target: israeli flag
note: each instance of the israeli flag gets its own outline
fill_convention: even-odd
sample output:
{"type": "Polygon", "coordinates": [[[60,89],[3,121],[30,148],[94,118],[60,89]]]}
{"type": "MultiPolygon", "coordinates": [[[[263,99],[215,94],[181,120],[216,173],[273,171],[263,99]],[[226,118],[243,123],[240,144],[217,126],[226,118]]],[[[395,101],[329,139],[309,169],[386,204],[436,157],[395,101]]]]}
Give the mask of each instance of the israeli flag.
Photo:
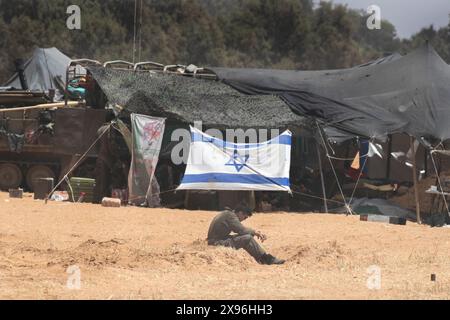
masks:
{"type": "Polygon", "coordinates": [[[288,130],[277,137],[262,143],[246,144],[230,143],[208,135],[191,126],[191,142],[186,171],[180,185],[177,189],[182,190],[230,190],[283,191],[291,192],[289,178],[291,146],[292,133],[288,130]]]}

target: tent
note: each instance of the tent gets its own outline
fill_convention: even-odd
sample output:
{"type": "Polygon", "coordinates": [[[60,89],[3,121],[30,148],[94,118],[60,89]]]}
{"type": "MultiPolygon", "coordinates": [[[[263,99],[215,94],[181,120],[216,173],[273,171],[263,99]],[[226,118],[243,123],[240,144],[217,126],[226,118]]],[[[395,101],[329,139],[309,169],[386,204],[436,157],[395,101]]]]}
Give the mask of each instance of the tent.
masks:
{"type": "Polygon", "coordinates": [[[404,56],[394,55],[376,62],[348,69],[317,71],[306,71],[220,68],[209,68],[225,83],[244,93],[251,94],[267,94],[276,95],[283,99],[296,114],[317,118],[326,126],[337,128],[348,136],[363,136],[371,138],[381,138],[394,133],[407,133],[426,145],[436,143],[450,138],[450,68],[429,44],[428,44],[404,56]]]}
{"type": "Polygon", "coordinates": [[[196,121],[202,121],[203,125],[220,129],[231,128],[276,128],[280,129],[289,128],[305,128],[304,117],[293,113],[287,105],[282,100],[275,96],[259,95],[251,96],[241,93],[225,84],[215,81],[194,78],[171,74],[139,72],[100,67],[89,67],[90,72],[108,98],[109,103],[120,105],[130,112],[167,118],[186,124],[196,121]]]}
{"type": "MultiPolygon", "coordinates": [[[[239,128],[244,130],[249,128],[260,129],[289,129],[296,134],[305,136],[309,133],[305,118],[292,112],[288,105],[276,96],[264,95],[251,96],[241,93],[227,85],[217,81],[194,78],[171,73],[140,72],[118,69],[90,66],[89,71],[107,97],[110,105],[119,105],[125,109],[119,116],[126,121],[128,113],[132,113],[167,118],[159,164],[162,174],[158,177],[165,194],[174,184],[178,184],[185,168],[173,162],[171,155],[173,148],[180,142],[172,141],[172,132],[179,128],[188,128],[186,124],[193,124],[198,121],[202,121],[202,127],[206,129],[211,128],[222,130],[227,129],[239,128]]],[[[246,193],[238,193],[222,191],[219,194],[219,208],[223,208],[227,203],[245,199],[250,203],[255,200],[246,193]]],[[[184,200],[187,207],[207,207],[207,202],[201,195],[195,196],[191,195],[184,200]]],[[[311,162],[295,161],[295,156],[293,163],[297,166],[306,166],[311,162]]],[[[180,201],[180,193],[176,195],[170,192],[171,201],[180,201]]]]}
{"type": "MultiPolygon", "coordinates": [[[[60,78],[60,83],[65,84],[66,78],[66,70],[72,58],[70,58],[58,50],[58,49],[54,47],[52,48],[37,48],[35,49],[31,58],[24,63],[24,71],[29,90],[36,91],[49,91],[49,89],[57,89],[59,88],[56,82],[56,77],[60,78]]],[[[18,73],[16,73],[3,85],[6,87],[12,87],[16,89],[22,89],[18,73]]],[[[62,92],[57,92],[56,98],[61,96],[62,92]]],[[[80,67],[79,73],[83,73],[83,68],[80,67]]]]}
{"type": "MultiPolygon", "coordinates": [[[[374,62],[348,69],[315,71],[270,70],[250,69],[210,68],[221,81],[246,94],[267,94],[276,95],[285,101],[296,114],[310,117],[316,120],[318,125],[323,128],[329,138],[348,139],[355,137],[365,137],[374,140],[384,140],[389,135],[404,133],[414,138],[427,148],[435,150],[446,145],[441,143],[450,140],[450,66],[439,56],[431,45],[429,43],[404,56],[396,55],[374,62]]],[[[416,210],[417,218],[420,222],[420,209],[418,201],[417,176],[417,161],[413,161],[413,179],[415,188],[416,210]]],[[[389,147],[387,163],[383,165],[387,178],[394,168],[389,168],[391,151],[389,147]]],[[[433,165],[440,184],[437,167],[433,165]]],[[[433,153],[430,157],[434,165],[433,153]]],[[[428,163],[427,157],[423,163],[428,163]]],[[[327,150],[327,157],[331,160],[327,150]]],[[[328,148],[323,140],[324,147],[328,148]]]]}
{"type": "MultiPolygon", "coordinates": [[[[215,73],[220,81],[211,81],[170,74],[150,72],[133,72],[108,68],[94,67],[88,68],[112,104],[119,104],[130,112],[152,115],[186,123],[202,120],[204,125],[219,128],[275,128],[310,127],[311,121],[317,119],[326,132],[348,139],[356,136],[383,139],[388,135],[404,133],[414,137],[424,145],[429,147],[450,138],[450,105],[450,66],[443,61],[429,44],[403,56],[396,54],[348,69],[315,71],[306,71],[254,69],[208,68],[215,73]]],[[[385,178],[393,171],[397,171],[388,158],[386,163],[381,164],[383,170],[377,170],[377,178],[385,178]]],[[[332,167],[333,167],[327,144],[322,140],[332,167]]],[[[338,154],[333,154],[335,160],[346,160],[338,154]]],[[[327,193],[322,182],[324,198],[327,193]]],[[[336,173],[333,168],[334,177],[338,180],[336,173]]],[[[316,153],[320,158],[320,149],[316,153]]]]}

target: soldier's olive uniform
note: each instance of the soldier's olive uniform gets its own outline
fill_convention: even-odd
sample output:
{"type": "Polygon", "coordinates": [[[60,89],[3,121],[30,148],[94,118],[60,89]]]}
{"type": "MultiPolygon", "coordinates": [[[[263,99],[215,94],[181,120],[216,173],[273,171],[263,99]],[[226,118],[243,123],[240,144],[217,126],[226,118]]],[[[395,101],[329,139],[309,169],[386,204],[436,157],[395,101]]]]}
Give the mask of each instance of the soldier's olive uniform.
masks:
{"type": "Polygon", "coordinates": [[[253,229],[245,227],[239,220],[235,213],[227,210],[220,213],[214,218],[210,225],[208,233],[208,244],[211,245],[231,247],[237,249],[243,248],[260,263],[261,257],[265,254],[264,250],[253,237],[256,233],[253,229]],[[236,233],[235,235],[231,235],[232,232],[236,233]]]}

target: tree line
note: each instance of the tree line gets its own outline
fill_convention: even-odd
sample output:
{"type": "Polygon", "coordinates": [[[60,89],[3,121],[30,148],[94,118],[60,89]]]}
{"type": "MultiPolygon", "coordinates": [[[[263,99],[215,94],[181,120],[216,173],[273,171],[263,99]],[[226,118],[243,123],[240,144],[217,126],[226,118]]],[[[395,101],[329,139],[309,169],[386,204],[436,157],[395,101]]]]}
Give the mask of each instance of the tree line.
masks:
{"type": "Polygon", "coordinates": [[[13,61],[17,58],[28,58],[36,47],[56,47],[72,58],[90,58],[102,61],[120,59],[133,61],[133,43],[137,43],[137,49],[134,53],[136,61],[153,61],[165,64],[194,64],[201,66],[253,67],[297,69],[326,69],[350,67],[393,52],[405,53],[429,40],[446,61],[450,63],[450,25],[439,29],[430,26],[423,29],[409,39],[398,39],[394,25],[383,19],[380,30],[369,30],[366,25],[367,13],[327,1],[314,4],[312,0],[137,0],[110,0],[106,1],[92,0],[0,0],[0,83],[4,82],[14,71],[13,61]],[[81,10],[81,30],[69,30],[66,25],[68,5],[78,5],[81,10]]]}

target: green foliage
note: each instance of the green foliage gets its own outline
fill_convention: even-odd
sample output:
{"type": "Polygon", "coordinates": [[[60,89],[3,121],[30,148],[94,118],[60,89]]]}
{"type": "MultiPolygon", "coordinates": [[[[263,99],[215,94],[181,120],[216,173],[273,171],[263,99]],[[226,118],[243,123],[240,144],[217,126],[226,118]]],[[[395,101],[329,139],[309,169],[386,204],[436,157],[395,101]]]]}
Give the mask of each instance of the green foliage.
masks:
{"type": "Polygon", "coordinates": [[[166,64],[176,63],[238,67],[262,67],[305,69],[343,68],[362,63],[388,52],[411,50],[429,39],[446,61],[450,61],[450,26],[437,30],[432,27],[424,29],[410,39],[402,41],[397,38],[394,26],[387,21],[382,21],[382,30],[367,30],[365,13],[326,1],[314,6],[312,0],[143,0],[143,8],[137,7],[137,25],[134,24],[135,0],[51,0],[47,1],[33,0],[0,0],[0,83],[4,82],[13,72],[13,60],[19,57],[28,58],[35,47],[56,47],[73,58],[93,58],[101,61],[117,59],[133,61],[133,41],[136,37],[135,60],[160,62],[166,64]],[[81,30],[68,30],[66,26],[67,6],[77,4],[81,9],[82,21],[81,30]]]}

